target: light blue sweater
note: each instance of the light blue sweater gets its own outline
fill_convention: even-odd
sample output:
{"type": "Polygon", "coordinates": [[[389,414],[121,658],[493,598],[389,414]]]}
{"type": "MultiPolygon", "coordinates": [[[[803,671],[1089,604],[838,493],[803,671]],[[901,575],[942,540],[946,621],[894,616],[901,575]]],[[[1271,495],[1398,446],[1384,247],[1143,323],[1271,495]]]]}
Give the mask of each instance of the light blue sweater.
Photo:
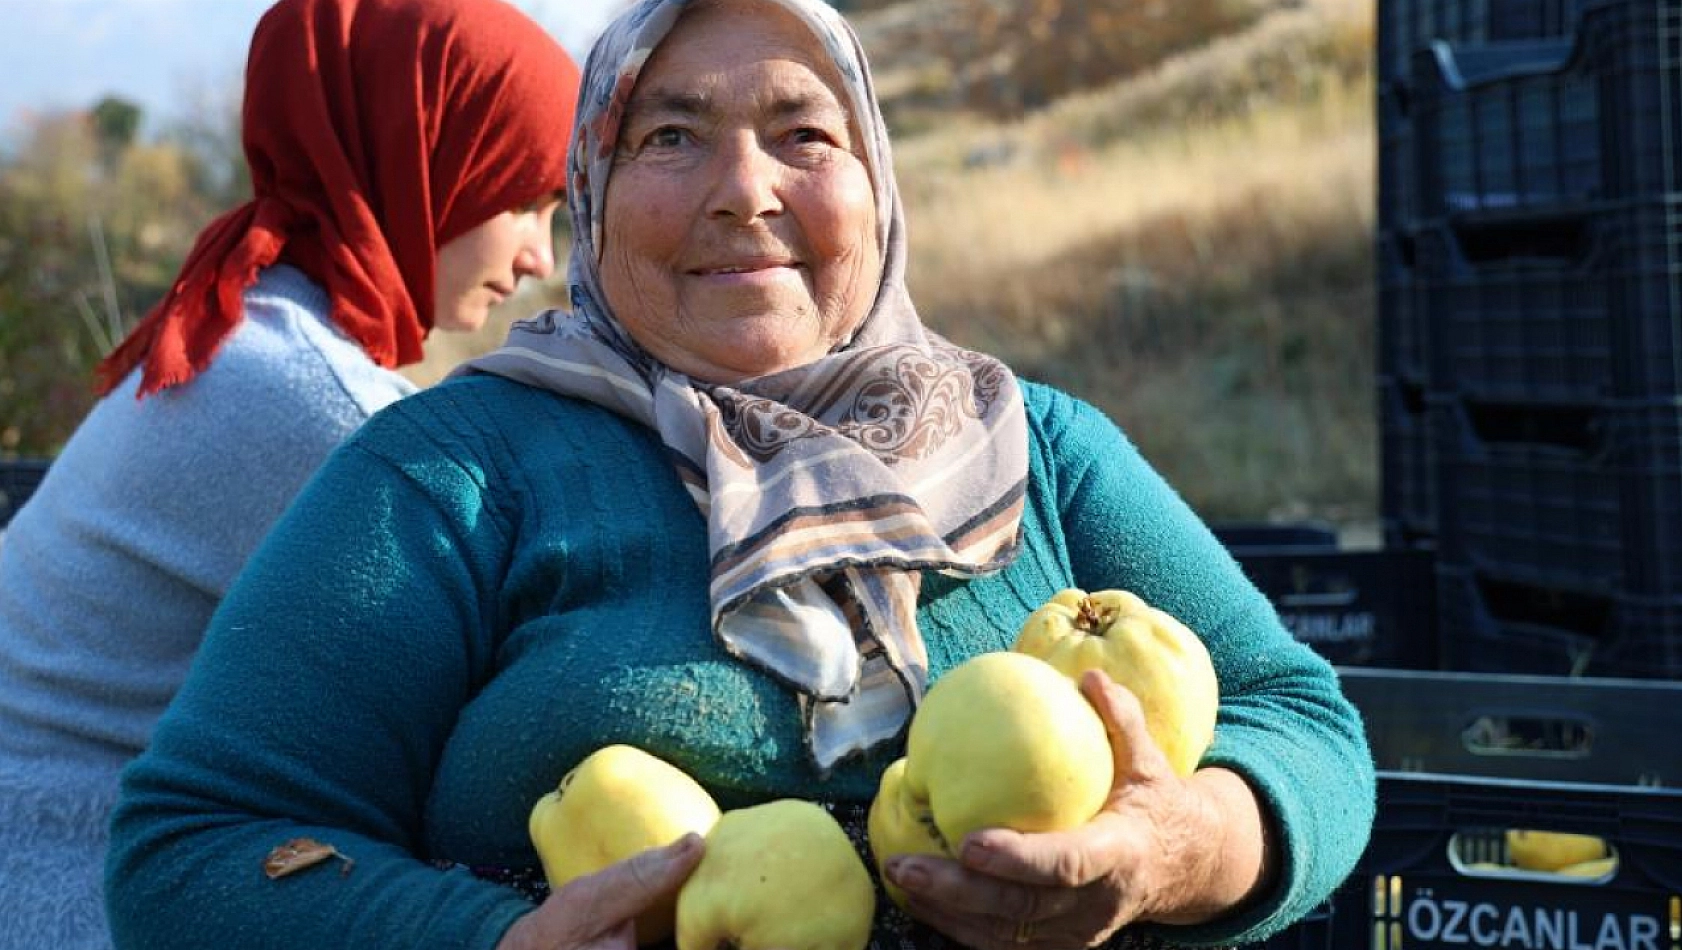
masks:
{"type": "MultiPolygon", "coordinates": [[[[821,778],[808,760],[794,697],[768,676],[729,657],[709,634],[705,524],[654,433],[598,407],[487,376],[439,385],[384,410],[333,456],[264,544],[219,611],[196,665],[147,752],[126,772],[108,873],[112,925],[122,948],[492,948],[509,923],[532,906],[512,889],[430,863],[530,868],[538,862],[526,832],[530,806],[588,752],[611,742],[631,743],[673,761],[703,783],[726,809],[785,795],[864,804],[899,748],[885,748],[821,778]],[[270,881],[258,870],[270,850],[296,836],[326,841],[354,860],[270,881]]],[[[917,614],[935,678],[976,652],[1008,648],[1026,615],[1062,587],[1126,587],[1181,618],[1209,644],[1224,696],[1216,741],[1206,759],[1248,775],[1278,822],[1283,884],[1262,903],[1216,925],[1171,932],[1176,944],[1235,942],[1259,936],[1313,907],[1354,865],[1372,821],[1373,773],[1358,717],[1341,696],[1332,669],[1288,634],[1224,549],[1113,425],[1091,407],[1031,383],[1026,387],[1031,463],[1022,555],[1006,570],[971,582],[927,574],[917,614]]]]}
{"type": "Polygon", "coordinates": [[[0,948],[70,950],[108,946],[100,888],[108,818],[121,768],[146,745],[156,720],[184,677],[214,608],[257,543],[329,451],[376,410],[415,389],[405,378],[381,368],[326,322],[327,297],[305,274],[285,265],[269,268],[245,295],[245,318],[204,373],[191,382],[137,402],[138,370],[98,404],[78,428],[37,492],[11,522],[0,545],[0,948]]]}

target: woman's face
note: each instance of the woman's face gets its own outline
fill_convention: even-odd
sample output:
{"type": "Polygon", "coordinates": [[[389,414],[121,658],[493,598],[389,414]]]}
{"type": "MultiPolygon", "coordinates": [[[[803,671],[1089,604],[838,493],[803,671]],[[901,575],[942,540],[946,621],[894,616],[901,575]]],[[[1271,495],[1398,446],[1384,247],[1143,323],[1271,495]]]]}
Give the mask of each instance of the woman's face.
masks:
{"type": "Polygon", "coordinates": [[[560,199],[551,197],[495,216],[450,240],[439,248],[435,273],[434,329],[451,332],[475,332],[486,324],[490,309],[512,294],[521,278],[531,276],[541,279],[554,272],[552,220],[560,199]]]}
{"type": "Polygon", "coordinates": [[[851,334],[873,304],[882,268],[871,179],[832,64],[818,41],[793,15],[773,4],[714,3],[686,13],[656,49],[640,74],[621,127],[614,167],[605,193],[600,275],[607,302],[622,325],[651,355],[688,376],[712,382],[728,382],[798,366],[823,355],[851,334]]]}

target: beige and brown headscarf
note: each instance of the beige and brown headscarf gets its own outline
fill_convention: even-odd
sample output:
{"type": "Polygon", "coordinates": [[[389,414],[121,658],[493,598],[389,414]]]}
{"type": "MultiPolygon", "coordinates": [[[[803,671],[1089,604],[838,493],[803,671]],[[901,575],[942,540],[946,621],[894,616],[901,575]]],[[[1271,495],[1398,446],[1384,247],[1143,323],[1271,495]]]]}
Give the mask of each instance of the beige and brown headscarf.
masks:
{"type": "Polygon", "coordinates": [[[571,151],[568,196],[576,240],[569,268],[573,312],[550,311],[515,326],[503,348],[469,362],[461,371],[493,373],[608,407],[657,431],[677,461],[677,472],[708,521],[712,631],[729,653],[768,672],[799,694],[812,759],[822,769],[901,733],[926,687],[927,656],[914,618],[921,571],[931,569],[968,577],[996,571],[1016,556],[1027,475],[1026,420],[1014,374],[993,358],[957,347],[922,326],[904,284],[906,235],[886,132],[857,36],[839,15],[819,0],[773,0],[798,15],[831,53],[863,141],[875,188],[884,270],[873,307],[850,341],[808,365],[727,386],[690,379],[650,357],[613,318],[599,282],[603,202],[624,109],[643,65],[690,0],[643,0],[619,16],[593,47],[585,68],[571,151]]]}

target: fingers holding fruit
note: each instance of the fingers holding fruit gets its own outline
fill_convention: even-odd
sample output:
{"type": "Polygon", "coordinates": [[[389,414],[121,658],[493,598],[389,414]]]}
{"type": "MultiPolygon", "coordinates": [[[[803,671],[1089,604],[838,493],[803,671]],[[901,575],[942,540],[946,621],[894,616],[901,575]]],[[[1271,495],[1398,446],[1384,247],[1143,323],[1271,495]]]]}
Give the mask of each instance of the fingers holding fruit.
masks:
{"type": "Polygon", "coordinates": [[[868,871],[836,818],[815,803],[786,798],[722,813],[707,791],[680,769],[634,747],[613,744],[590,755],[530,811],[530,833],[554,892],[536,912],[521,919],[501,944],[502,950],[543,950],[590,947],[629,950],[675,937],[678,950],[864,950],[876,905],[874,887],[868,871]]]}
{"type": "MultiPolygon", "coordinates": [[[[680,769],[644,751],[625,745],[608,745],[591,754],[563,779],[559,787],[536,802],[529,816],[529,830],[551,888],[560,890],[571,882],[647,851],[673,842],[687,834],[706,835],[720,817],[720,811],[708,792],[680,769]]],[[[675,891],[653,901],[639,913],[636,928],[637,943],[645,945],[669,939],[674,929],[676,898],[675,891]]]]}
{"type": "MultiPolygon", "coordinates": [[[[1115,912],[1112,901],[1102,892],[1103,877],[1081,886],[1027,884],[970,866],[977,862],[975,849],[966,847],[964,865],[943,858],[909,857],[891,859],[887,873],[906,896],[906,909],[914,916],[968,947],[1005,948],[1030,944],[1042,947],[1089,947],[1103,942],[1131,917],[1115,912]]],[[[1021,838],[1065,838],[1077,835],[1078,831],[1017,836],[1021,838]]]]}
{"type": "MultiPolygon", "coordinates": [[[[1113,758],[1114,777],[1110,801],[1144,784],[1177,784],[1175,780],[1191,773],[1182,771],[1171,761],[1152,731],[1146,708],[1140,698],[1132,690],[1113,679],[1103,668],[1092,668],[1079,675],[1078,682],[1080,691],[1096,711],[1105,728],[1113,758]]],[[[1196,755],[1201,756],[1203,750],[1199,748],[1196,755]]]]}
{"type": "Polygon", "coordinates": [[[667,846],[648,849],[589,874],[574,877],[544,900],[538,909],[514,922],[499,945],[502,950],[634,950],[637,944],[637,920],[656,908],[673,903],[681,886],[701,861],[705,845],[698,834],[688,833],[667,846]]]}
{"type": "Polygon", "coordinates": [[[869,830],[872,849],[891,897],[919,918],[960,941],[978,947],[1095,945],[1152,910],[1211,845],[1191,838],[1219,833],[1219,825],[1190,777],[1213,738],[1218,695],[1213,663],[1201,641],[1178,621],[1127,592],[1065,590],[1030,615],[1010,653],[985,654],[961,664],[935,682],[912,719],[906,758],[886,771],[872,807],[869,830]]]}

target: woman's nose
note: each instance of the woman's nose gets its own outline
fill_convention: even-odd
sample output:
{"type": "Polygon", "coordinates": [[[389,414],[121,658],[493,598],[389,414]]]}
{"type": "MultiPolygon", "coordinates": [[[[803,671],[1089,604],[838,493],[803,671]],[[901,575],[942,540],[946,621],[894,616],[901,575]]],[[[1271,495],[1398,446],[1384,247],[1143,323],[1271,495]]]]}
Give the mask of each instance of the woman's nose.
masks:
{"type": "Polygon", "coordinates": [[[782,212],[782,202],[778,192],[777,181],[780,166],[774,157],[767,153],[754,133],[746,132],[731,137],[721,144],[715,164],[716,176],[709,190],[708,215],[717,218],[731,218],[743,224],[782,212]]]}
{"type": "Polygon", "coordinates": [[[517,277],[534,277],[538,279],[545,279],[553,273],[555,267],[553,238],[547,227],[535,229],[540,232],[531,236],[521,247],[515,259],[514,266],[517,277]]]}

